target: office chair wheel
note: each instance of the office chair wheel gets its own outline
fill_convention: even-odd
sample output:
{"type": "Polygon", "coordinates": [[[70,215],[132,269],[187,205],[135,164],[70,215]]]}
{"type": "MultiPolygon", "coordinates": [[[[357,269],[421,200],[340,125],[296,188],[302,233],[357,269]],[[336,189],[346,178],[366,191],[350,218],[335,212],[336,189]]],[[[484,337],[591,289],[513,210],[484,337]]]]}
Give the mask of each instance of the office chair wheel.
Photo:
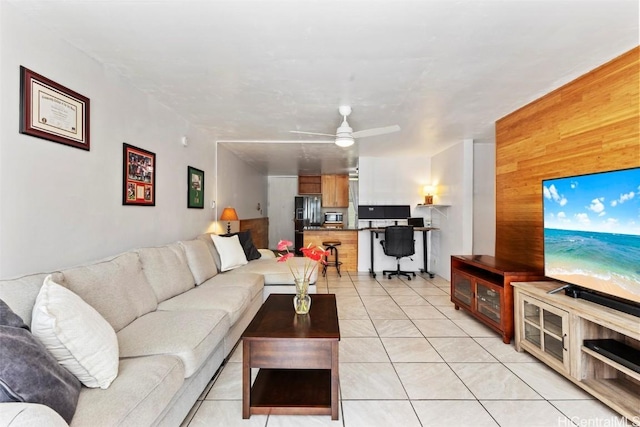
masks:
{"type": "Polygon", "coordinates": [[[411,281],[411,277],[409,275],[408,280],[411,281]]]}

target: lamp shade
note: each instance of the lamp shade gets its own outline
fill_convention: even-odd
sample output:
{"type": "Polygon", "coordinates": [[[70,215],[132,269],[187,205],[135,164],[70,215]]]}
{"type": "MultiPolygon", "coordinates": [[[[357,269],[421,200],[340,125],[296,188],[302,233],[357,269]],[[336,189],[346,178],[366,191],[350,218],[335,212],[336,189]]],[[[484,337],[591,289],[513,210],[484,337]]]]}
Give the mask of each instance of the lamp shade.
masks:
{"type": "Polygon", "coordinates": [[[435,191],[435,187],[432,185],[428,184],[423,187],[423,191],[424,197],[425,199],[424,204],[429,205],[433,204],[433,194],[435,191]]]}
{"type": "Polygon", "coordinates": [[[220,217],[220,220],[225,221],[236,221],[239,219],[237,214],[234,208],[230,207],[225,207],[220,217]]]}
{"type": "Polygon", "coordinates": [[[344,136],[338,135],[335,141],[335,144],[341,147],[348,147],[354,144],[354,138],[351,136],[344,136]]]}

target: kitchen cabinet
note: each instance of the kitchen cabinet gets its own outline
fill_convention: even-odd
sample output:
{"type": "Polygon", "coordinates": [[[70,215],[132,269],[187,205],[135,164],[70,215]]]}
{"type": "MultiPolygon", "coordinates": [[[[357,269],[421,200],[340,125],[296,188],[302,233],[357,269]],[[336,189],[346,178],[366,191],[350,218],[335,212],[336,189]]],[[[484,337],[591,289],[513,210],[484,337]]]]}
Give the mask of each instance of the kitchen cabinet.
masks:
{"type": "Polygon", "coordinates": [[[322,191],[322,207],[341,208],[348,208],[349,202],[349,180],[348,175],[322,175],[321,183],[322,191]]]}
{"type": "Polygon", "coordinates": [[[316,195],[322,193],[322,179],[320,175],[302,175],[298,177],[298,195],[316,195]]]}
{"type": "Polygon", "coordinates": [[[341,245],[337,248],[339,252],[339,259],[342,263],[341,272],[350,271],[354,272],[358,271],[358,230],[354,229],[344,230],[346,229],[333,229],[317,228],[319,229],[304,230],[304,246],[312,245],[313,246],[322,245],[322,241],[340,241],[341,245]]]}

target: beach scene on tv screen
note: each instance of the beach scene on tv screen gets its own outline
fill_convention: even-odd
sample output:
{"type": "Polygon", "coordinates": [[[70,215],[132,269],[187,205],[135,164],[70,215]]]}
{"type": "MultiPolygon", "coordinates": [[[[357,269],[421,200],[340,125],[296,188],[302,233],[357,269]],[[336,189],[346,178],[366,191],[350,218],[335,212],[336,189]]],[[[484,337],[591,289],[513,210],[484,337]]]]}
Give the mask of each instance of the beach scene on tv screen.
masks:
{"type": "Polygon", "coordinates": [[[547,180],[543,181],[544,230],[544,246],[545,274],[553,278],[630,300],[640,302],[640,168],[547,180]]]}

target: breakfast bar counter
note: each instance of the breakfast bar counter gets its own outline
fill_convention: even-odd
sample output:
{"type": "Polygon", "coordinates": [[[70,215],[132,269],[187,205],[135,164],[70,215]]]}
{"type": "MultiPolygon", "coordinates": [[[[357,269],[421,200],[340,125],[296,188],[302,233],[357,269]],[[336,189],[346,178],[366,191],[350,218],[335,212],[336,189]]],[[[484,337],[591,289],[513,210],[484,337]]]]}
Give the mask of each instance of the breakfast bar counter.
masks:
{"type": "Polygon", "coordinates": [[[358,267],[358,228],[336,228],[314,227],[308,227],[304,229],[304,246],[313,245],[322,245],[323,241],[337,240],[341,242],[339,248],[339,256],[342,266],[343,271],[357,271],[358,267]]]}

